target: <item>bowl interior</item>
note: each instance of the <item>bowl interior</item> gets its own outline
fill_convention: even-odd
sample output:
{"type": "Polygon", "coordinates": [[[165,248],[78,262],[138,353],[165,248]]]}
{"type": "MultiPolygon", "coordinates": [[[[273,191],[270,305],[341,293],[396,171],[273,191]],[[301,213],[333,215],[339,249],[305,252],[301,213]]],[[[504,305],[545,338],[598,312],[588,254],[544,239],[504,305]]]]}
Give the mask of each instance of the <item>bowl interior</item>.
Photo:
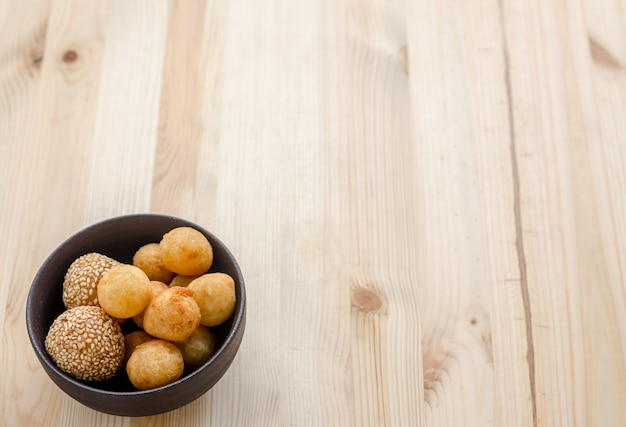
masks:
{"type": "MultiPolygon", "coordinates": [[[[192,372],[185,372],[178,381],[162,388],[170,389],[196,375],[200,371],[211,368],[225,370],[231,363],[215,363],[218,359],[226,357],[232,359],[240,342],[245,322],[245,295],[243,278],[236,261],[228,249],[213,234],[190,222],[179,218],[162,215],[143,214],[119,217],[96,224],[81,231],[64,242],[47,258],[35,277],[28,297],[26,314],[28,333],[35,352],[46,371],[56,383],[66,382],[72,386],[95,392],[102,391],[108,395],[119,394],[128,397],[133,395],[158,394],[160,390],[137,391],[128,380],[123,372],[119,372],[112,380],[101,382],[90,382],[77,380],[58,369],[45,350],[44,342],[49,328],[56,317],[66,309],[62,301],[62,285],[65,273],[73,261],[80,256],[89,252],[99,252],[123,263],[132,263],[132,257],[137,249],[147,243],[158,243],[164,234],[175,227],[184,226],[192,227],[203,233],[213,246],[214,260],[210,272],[224,272],[234,278],[237,301],[237,306],[231,318],[221,325],[213,329],[218,337],[220,344],[215,355],[201,367],[192,372]],[[224,349],[229,345],[235,345],[234,349],[224,349]]],[[[122,327],[125,334],[137,328],[130,319],[122,327]]],[[[205,389],[195,394],[206,391],[212,384],[206,384],[205,389]]],[[[202,388],[202,383],[195,386],[202,388]]]]}

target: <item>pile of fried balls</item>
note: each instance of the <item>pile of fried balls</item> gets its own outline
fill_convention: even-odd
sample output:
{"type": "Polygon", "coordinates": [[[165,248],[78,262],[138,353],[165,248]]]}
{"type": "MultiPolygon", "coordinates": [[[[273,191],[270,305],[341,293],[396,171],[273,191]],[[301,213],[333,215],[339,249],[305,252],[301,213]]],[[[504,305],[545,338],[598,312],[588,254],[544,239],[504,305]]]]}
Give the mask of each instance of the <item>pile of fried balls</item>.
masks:
{"type": "Polygon", "coordinates": [[[62,298],[67,310],[58,316],[51,326],[45,340],[46,351],[60,369],[78,379],[89,381],[103,381],[113,378],[120,370],[125,374],[137,390],[147,390],[173,383],[186,371],[192,371],[206,362],[216,351],[218,344],[216,335],[212,328],[225,322],[234,312],[236,298],[233,278],[222,272],[208,272],[213,262],[213,251],[210,243],[202,233],[190,227],[178,227],[167,232],[159,243],[149,243],[138,249],[134,255],[131,264],[124,264],[102,254],[92,252],[79,257],[70,266],[64,278],[62,298]],[[123,334],[121,325],[133,321],[133,331],[123,334]]]}

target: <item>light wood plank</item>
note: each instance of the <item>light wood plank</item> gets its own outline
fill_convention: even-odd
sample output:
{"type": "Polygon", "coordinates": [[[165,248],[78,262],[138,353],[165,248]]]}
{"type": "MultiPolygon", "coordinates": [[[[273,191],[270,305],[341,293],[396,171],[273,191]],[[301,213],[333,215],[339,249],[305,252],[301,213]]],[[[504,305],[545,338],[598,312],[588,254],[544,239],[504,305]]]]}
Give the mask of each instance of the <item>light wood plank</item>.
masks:
{"type": "Polygon", "coordinates": [[[626,179],[626,147],[623,142],[625,97],[626,93],[626,53],[624,41],[626,18],[624,7],[612,2],[603,2],[602,6],[616,11],[610,17],[595,5],[583,0],[582,5],[574,10],[576,22],[581,27],[579,44],[589,43],[589,51],[581,49],[574,52],[577,79],[575,84],[582,88],[581,114],[587,139],[586,152],[588,156],[588,182],[596,204],[595,211],[590,214],[595,230],[585,229],[593,235],[583,235],[582,241],[590,261],[584,266],[588,274],[585,278],[592,293],[589,300],[598,302],[597,310],[586,310],[590,326],[586,346],[593,366],[586,372],[593,387],[587,398],[592,402],[595,410],[588,418],[591,422],[617,425],[626,423],[626,411],[622,404],[626,399],[626,287],[626,202],[624,195],[624,183],[626,179]],[[606,347],[605,355],[590,349],[606,347]],[[603,278],[602,289],[597,289],[598,276],[603,278]],[[599,269],[604,270],[604,278],[595,272],[599,269]],[[604,18],[599,20],[598,13],[604,18]]]}
{"type": "Polygon", "coordinates": [[[89,161],[89,174],[86,192],[86,207],[83,218],[85,224],[94,222],[115,215],[149,211],[151,196],[159,112],[158,106],[161,90],[168,13],[166,0],[155,2],[137,0],[129,2],[120,0],[108,3],[104,13],[103,31],[106,36],[106,44],[103,50],[100,85],[94,135],[91,143],[93,147],[89,161]]]}
{"type": "Polygon", "coordinates": [[[268,2],[259,10],[251,2],[234,0],[229,7],[229,18],[224,51],[224,71],[216,229],[231,243],[246,273],[250,306],[246,337],[228,381],[220,382],[213,391],[215,410],[212,421],[231,420],[232,426],[259,423],[270,425],[345,425],[346,360],[347,353],[341,327],[342,314],[350,310],[347,301],[342,311],[337,297],[340,290],[332,286],[334,278],[330,256],[320,244],[331,230],[325,222],[326,200],[318,127],[320,102],[319,69],[320,23],[313,3],[303,3],[299,9],[278,1],[268,2]],[[246,401],[258,402],[253,406],[244,405],[246,401]]]}
{"type": "Polygon", "coordinates": [[[418,233],[414,187],[415,175],[412,169],[415,154],[410,136],[409,115],[410,105],[405,55],[407,40],[404,2],[373,2],[351,2],[343,12],[347,23],[339,28],[336,38],[343,41],[345,51],[339,51],[337,79],[327,75],[326,80],[337,85],[339,107],[336,118],[328,114],[334,140],[329,148],[339,169],[336,183],[339,187],[338,206],[341,270],[342,279],[349,286],[351,306],[350,327],[353,400],[352,405],[352,422],[356,425],[422,425],[423,387],[421,355],[420,299],[417,267],[414,261],[419,251],[411,242],[418,233]]]}
{"type": "MultiPolygon", "coordinates": [[[[591,142],[588,148],[594,174],[594,189],[598,196],[599,211],[604,213],[599,223],[602,237],[603,251],[609,261],[607,266],[613,287],[612,291],[616,301],[626,302],[626,210],[626,201],[623,184],[626,180],[626,148],[622,136],[626,130],[623,111],[626,106],[626,50],[624,46],[626,26],[626,9],[619,9],[620,13],[607,14],[606,11],[616,7],[614,2],[604,2],[600,8],[597,4],[584,1],[579,13],[583,15],[579,19],[584,21],[592,65],[586,52],[582,51],[578,56],[583,58],[584,63],[578,67],[579,79],[585,79],[592,83],[587,85],[591,92],[587,97],[594,98],[583,104],[584,116],[594,118],[591,122],[587,121],[584,126],[591,142]]],[[[622,353],[626,357],[626,340],[622,339],[622,353]]],[[[617,312],[626,315],[626,307],[622,306],[617,312]]],[[[619,322],[617,327],[626,327],[626,322],[619,322]]],[[[621,329],[621,337],[626,336],[626,330],[621,329]]]]}
{"type": "Polygon", "coordinates": [[[209,228],[215,223],[215,203],[218,172],[219,135],[222,56],[225,20],[228,3],[212,2],[189,2],[171,1],[169,5],[167,39],[162,90],[160,104],[158,142],[155,161],[151,207],[153,211],[176,214],[200,221],[209,228]]]}
{"type": "Polygon", "coordinates": [[[622,326],[624,322],[623,282],[613,269],[617,266],[614,237],[604,223],[610,219],[603,173],[605,167],[600,155],[593,108],[593,87],[589,75],[588,40],[585,33],[579,4],[533,2],[526,4],[505,4],[510,55],[512,100],[515,111],[516,156],[519,167],[523,227],[532,320],[532,332],[534,348],[536,413],[535,423],[544,422],[550,425],[620,425],[624,423],[624,360],[622,326]]]}
{"type": "Polygon", "coordinates": [[[515,215],[515,179],[511,155],[511,136],[507,106],[506,74],[500,6],[497,1],[488,2],[444,3],[412,1],[407,17],[421,16],[420,25],[415,25],[408,19],[408,49],[415,162],[420,250],[416,259],[422,316],[425,400],[425,425],[528,425],[532,423],[532,410],[530,406],[529,367],[526,361],[527,345],[515,215]]]}

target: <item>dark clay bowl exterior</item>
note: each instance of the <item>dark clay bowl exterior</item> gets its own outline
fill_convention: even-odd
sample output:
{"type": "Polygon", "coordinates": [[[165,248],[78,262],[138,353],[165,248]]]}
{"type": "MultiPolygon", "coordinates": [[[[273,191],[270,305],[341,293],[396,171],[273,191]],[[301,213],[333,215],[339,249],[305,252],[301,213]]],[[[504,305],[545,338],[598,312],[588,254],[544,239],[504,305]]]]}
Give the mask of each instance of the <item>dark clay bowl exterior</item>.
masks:
{"type": "MultiPolygon", "coordinates": [[[[90,408],[110,414],[124,416],[145,416],[166,412],[180,407],[198,398],[216,384],[230,366],[239,348],[245,329],[246,298],[243,277],[235,259],[226,246],[211,233],[188,221],[170,216],[151,214],[138,214],[113,218],[93,225],[79,232],[60,245],[45,261],[34,278],[27,300],[26,313],[27,330],[35,353],[49,377],[68,395],[90,408]],[[146,243],[159,242],[166,232],[180,226],[191,226],[203,233],[213,246],[214,260],[210,272],[225,272],[234,278],[237,301],[235,312],[228,321],[214,329],[222,342],[215,355],[201,367],[192,372],[185,372],[177,382],[156,389],[145,391],[136,391],[121,371],[113,380],[102,382],[87,382],[78,380],[61,371],[54,363],[45,350],[44,342],[49,328],[56,317],[65,310],[62,300],[62,286],[64,275],[72,261],[87,252],[98,252],[125,263],[132,263],[132,257],[137,249],[146,243]]],[[[133,328],[132,322],[127,322],[122,328],[133,328]]]]}

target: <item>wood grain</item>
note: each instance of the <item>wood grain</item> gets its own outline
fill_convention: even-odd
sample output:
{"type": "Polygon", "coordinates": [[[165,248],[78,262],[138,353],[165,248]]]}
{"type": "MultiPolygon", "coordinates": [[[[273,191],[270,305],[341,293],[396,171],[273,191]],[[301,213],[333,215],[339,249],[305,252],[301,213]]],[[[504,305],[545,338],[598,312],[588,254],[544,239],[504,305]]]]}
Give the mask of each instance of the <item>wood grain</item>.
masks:
{"type": "Polygon", "coordinates": [[[414,136],[417,152],[415,167],[417,174],[419,232],[421,247],[417,257],[422,315],[426,425],[519,425],[532,419],[532,407],[528,405],[531,392],[528,381],[530,369],[526,362],[526,335],[524,317],[523,279],[520,273],[519,249],[517,245],[515,173],[512,161],[505,65],[500,8],[498,2],[484,2],[464,7],[413,1],[410,16],[423,16],[427,25],[409,26],[409,63],[414,136]],[[473,399],[462,398],[467,395],[482,397],[473,399]]]}
{"type": "Polygon", "coordinates": [[[615,252],[606,252],[606,247],[612,247],[614,237],[602,231],[601,223],[609,219],[602,173],[604,169],[596,153],[602,149],[594,135],[595,119],[592,82],[587,71],[590,57],[579,3],[570,5],[537,3],[527,8],[508,8],[510,15],[538,14],[535,27],[526,29],[519,25],[530,20],[514,20],[508,36],[511,53],[511,79],[513,107],[518,109],[515,126],[520,182],[527,183],[520,191],[523,205],[522,214],[530,296],[536,295],[532,302],[536,401],[535,424],[544,419],[549,425],[620,425],[624,420],[624,410],[619,403],[624,395],[623,373],[625,357],[621,326],[605,329],[608,324],[623,325],[623,310],[614,308],[613,297],[623,301],[623,280],[608,273],[618,262],[615,252]],[[547,79],[550,91],[539,91],[537,85],[547,79]],[[600,372],[611,372],[611,380],[600,372]],[[516,33],[527,35],[522,40],[516,33]],[[515,52],[528,52],[523,57],[515,52]]]}
{"type": "Polygon", "coordinates": [[[626,426],[626,220],[626,146],[623,142],[626,106],[626,9],[619,0],[532,1],[311,0],[147,1],[8,0],[0,3],[0,269],[4,278],[0,291],[0,425],[205,426],[347,425],[362,426],[626,426]],[[150,211],[182,216],[213,230],[236,254],[245,277],[249,303],[246,336],[231,369],[213,389],[184,408],[151,417],[123,418],[95,412],[64,395],[45,375],[30,348],[23,318],[29,282],[49,252],[83,226],[115,215],[150,211]]]}
{"type": "Polygon", "coordinates": [[[119,1],[109,2],[105,5],[103,29],[107,43],[103,46],[100,85],[91,154],[89,158],[89,175],[87,181],[86,207],[82,221],[89,223],[111,216],[130,213],[148,211],[150,207],[156,140],[158,129],[158,104],[161,92],[162,74],[166,38],[167,4],[163,1],[153,2],[137,0],[129,2],[119,1]],[[130,69],[135,77],[128,76],[130,69]]]}
{"type": "Polygon", "coordinates": [[[214,224],[219,144],[221,61],[226,4],[215,3],[171,1],[169,5],[167,39],[162,80],[163,84],[160,103],[158,145],[156,153],[151,210],[190,216],[210,225],[214,224]],[[202,192],[196,192],[197,184],[201,184],[202,192]]]}

